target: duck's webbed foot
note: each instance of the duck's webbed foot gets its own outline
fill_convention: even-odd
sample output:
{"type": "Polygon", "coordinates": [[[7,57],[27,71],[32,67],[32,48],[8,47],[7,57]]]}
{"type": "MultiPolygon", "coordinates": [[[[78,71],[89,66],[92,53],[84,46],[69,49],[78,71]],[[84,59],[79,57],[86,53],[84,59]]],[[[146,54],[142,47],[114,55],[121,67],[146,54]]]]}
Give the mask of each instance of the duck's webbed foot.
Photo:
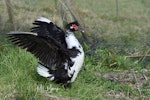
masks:
{"type": "Polygon", "coordinates": [[[71,87],[71,83],[66,83],[62,85],[64,86],[63,87],[66,89],[72,88],[71,87]]]}

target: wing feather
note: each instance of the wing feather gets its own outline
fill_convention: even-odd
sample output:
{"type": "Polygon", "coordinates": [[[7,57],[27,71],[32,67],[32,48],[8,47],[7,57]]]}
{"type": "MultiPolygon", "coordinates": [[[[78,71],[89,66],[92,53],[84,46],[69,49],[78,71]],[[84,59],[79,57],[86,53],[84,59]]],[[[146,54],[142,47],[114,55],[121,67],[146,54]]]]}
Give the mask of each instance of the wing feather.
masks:
{"type": "MultiPolygon", "coordinates": [[[[24,48],[25,49],[26,47],[27,51],[28,51],[35,55],[42,63],[50,67],[54,65],[56,65],[56,61],[57,62],[58,62],[62,61],[61,62],[65,61],[65,59],[69,59],[69,56],[65,54],[68,54],[63,52],[66,52],[67,50],[68,49],[61,47],[61,44],[59,44],[52,39],[48,37],[45,38],[37,36],[34,35],[26,32],[27,33],[21,32],[16,32],[16,34],[13,32],[12,34],[10,31],[9,35],[9,39],[15,44],[20,47],[24,48]],[[60,55],[64,57],[66,58],[64,59],[61,59],[60,55]]],[[[58,66],[59,64],[60,66],[60,63],[57,63],[58,66]]]]}
{"type": "Polygon", "coordinates": [[[32,28],[31,27],[31,32],[12,32],[8,33],[9,35],[9,39],[15,44],[24,49],[25,49],[33,54],[45,65],[51,68],[52,67],[54,66],[58,68],[61,67],[62,67],[63,63],[67,61],[69,62],[70,61],[70,57],[73,57],[77,55],[77,53],[80,53],[76,50],[71,49],[67,49],[67,45],[65,39],[65,34],[63,30],[56,25],[51,22],[51,21],[47,19],[42,17],[43,18],[40,18],[33,23],[36,26],[32,28]]]}

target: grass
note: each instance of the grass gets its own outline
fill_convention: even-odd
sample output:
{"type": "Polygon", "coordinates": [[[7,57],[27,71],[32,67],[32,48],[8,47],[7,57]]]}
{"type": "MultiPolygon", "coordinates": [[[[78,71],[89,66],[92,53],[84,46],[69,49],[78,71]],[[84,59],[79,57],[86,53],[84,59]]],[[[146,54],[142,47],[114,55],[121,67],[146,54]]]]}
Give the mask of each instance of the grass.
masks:
{"type": "MultiPolygon", "coordinates": [[[[7,39],[5,33],[12,31],[11,26],[9,22],[5,4],[4,0],[0,0],[0,13],[1,11],[0,20],[0,32],[0,78],[0,98],[3,100],[9,100],[13,99],[24,100],[50,100],[48,99],[60,100],[64,99],[65,100],[73,99],[78,100],[98,100],[123,99],[123,100],[130,99],[150,99],[150,80],[149,82],[150,74],[150,65],[148,57],[142,58],[128,58],[124,56],[130,56],[136,54],[148,54],[150,51],[149,46],[150,18],[149,20],[150,12],[149,6],[150,0],[126,0],[118,1],[119,5],[119,15],[120,16],[116,17],[116,9],[115,0],[94,0],[96,1],[88,0],[78,0],[74,1],[74,6],[79,14],[84,25],[89,35],[93,40],[91,46],[83,41],[82,37],[78,36],[81,42],[84,47],[86,54],[84,65],[87,69],[86,71],[82,70],[79,75],[76,81],[73,83],[71,88],[66,90],[59,85],[49,81],[38,75],[36,71],[36,68],[38,60],[34,56],[27,52],[11,44],[7,39]]],[[[53,0],[46,0],[42,1],[38,0],[26,0],[22,1],[18,0],[12,1],[14,13],[14,17],[15,27],[17,31],[29,31],[30,27],[32,27],[32,22],[36,19],[41,16],[47,17],[57,23],[61,26],[61,20],[58,12],[55,12],[55,8],[53,0]]]]}

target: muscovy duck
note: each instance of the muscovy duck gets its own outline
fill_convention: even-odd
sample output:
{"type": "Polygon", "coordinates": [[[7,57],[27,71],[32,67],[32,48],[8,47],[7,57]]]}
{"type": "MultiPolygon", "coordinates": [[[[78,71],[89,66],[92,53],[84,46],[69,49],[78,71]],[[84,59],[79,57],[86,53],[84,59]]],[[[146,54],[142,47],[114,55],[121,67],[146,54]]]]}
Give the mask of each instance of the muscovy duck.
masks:
{"type": "Polygon", "coordinates": [[[79,25],[77,21],[70,23],[66,25],[66,30],[65,32],[59,27],[55,24],[46,18],[42,17],[41,17],[34,22],[35,27],[31,28],[31,32],[12,32],[8,33],[9,37],[9,38],[13,43],[22,48],[25,49],[30,52],[36,57],[40,60],[39,65],[37,69],[38,74],[49,79],[50,80],[63,85],[65,87],[69,87],[70,83],[74,82],[83,64],[84,60],[84,53],[83,49],[81,45],[77,39],[74,34],[75,31],[84,31],[79,25]]]}

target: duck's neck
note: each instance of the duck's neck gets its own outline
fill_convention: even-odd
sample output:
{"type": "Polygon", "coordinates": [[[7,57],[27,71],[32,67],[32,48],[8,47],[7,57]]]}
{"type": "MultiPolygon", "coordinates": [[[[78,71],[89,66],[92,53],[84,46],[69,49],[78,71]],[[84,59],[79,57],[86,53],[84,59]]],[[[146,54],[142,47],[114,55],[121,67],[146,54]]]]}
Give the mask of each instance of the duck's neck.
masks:
{"type": "Polygon", "coordinates": [[[66,39],[67,47],[70,49],[74,47],[77,47],[77,49],[80,45],[79,41],[78,41],[73,32],[72,32],[68,30],[65,32],[67,33],[66,36],[65,41],[66,39]]]}

